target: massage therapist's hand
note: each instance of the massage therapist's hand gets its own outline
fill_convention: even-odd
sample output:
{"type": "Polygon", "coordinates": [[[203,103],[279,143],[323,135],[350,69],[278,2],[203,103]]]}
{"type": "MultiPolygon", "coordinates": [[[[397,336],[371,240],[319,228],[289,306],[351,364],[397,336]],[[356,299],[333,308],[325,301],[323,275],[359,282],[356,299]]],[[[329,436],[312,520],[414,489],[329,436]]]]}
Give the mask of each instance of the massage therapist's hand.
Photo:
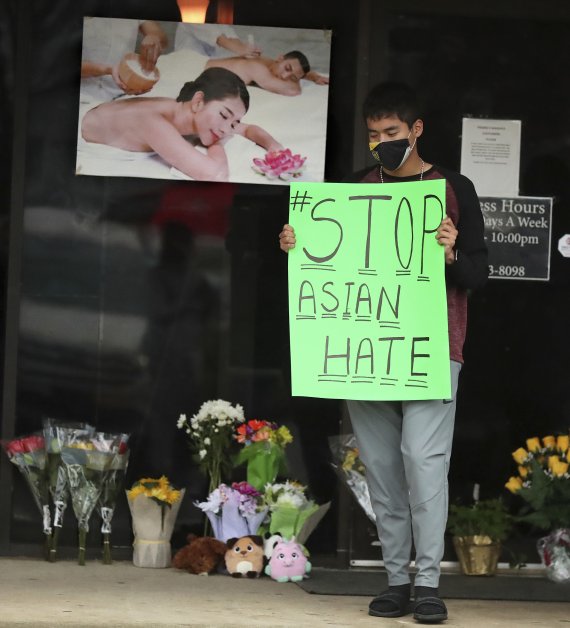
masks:
{"type": "Polygon", "coordinates": [[[285,252],[287,252],[294,247],[296,243],[295,234],[293,227],[289,224],[285,224],[279,236],[280,248],[285,252]]]}
{"type": "Polygon", "coordinates": [[[158,58],[162,52],[162,43],[160,37],[155,34],[148,34],[141,40],[139,55],[141,66],[146,72],[150,72],[154,70],[158,58]]]}
{"type": "Polygon", "coordinates": [[[111,68],[111,74],[117,86],[128,95],[139,95],[144,93],[150,90],[150,89],[141,90],[137,90],[129,89],[125,83],[120,79],[119,74],[119,64],[116,65],[111,68]]]}
{"type": "Polygon", "coordinates": [[[454,248],[458,233],[451,219],[447,215],[442,221],[438,228],[436,235],[439,244],[445,247],[445,263],[449,265],[454,263],[455,259],[455,253],[454,248]]]}

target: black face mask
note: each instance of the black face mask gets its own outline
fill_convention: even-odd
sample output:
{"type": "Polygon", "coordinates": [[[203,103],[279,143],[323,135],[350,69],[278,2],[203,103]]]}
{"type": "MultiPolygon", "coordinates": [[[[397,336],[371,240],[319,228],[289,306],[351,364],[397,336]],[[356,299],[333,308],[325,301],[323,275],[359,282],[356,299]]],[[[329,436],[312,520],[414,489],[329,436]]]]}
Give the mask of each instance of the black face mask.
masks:
{"type": "Polygon", "coordinates": [[[368,144],[372,155],[387,171],[394,171],[401,167],[410,155],[415,145],[415,141],[411,147],[407,138],[368,144]]]}

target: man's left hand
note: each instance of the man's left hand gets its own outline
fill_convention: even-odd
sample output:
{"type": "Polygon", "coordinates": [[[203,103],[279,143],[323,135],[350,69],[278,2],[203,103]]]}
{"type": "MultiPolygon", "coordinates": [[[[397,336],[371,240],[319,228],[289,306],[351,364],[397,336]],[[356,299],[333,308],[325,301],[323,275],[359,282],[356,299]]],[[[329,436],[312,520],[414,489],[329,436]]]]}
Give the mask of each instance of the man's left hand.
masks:
{"type": "Polygon", "coordinates": [[[445,247],[445,263],[449,265],[454,263],[456,258],[454,248],[458,233],[451,219],[447,215],[442,221],[438,228],[436,235],[439,244],[445,247]]]}

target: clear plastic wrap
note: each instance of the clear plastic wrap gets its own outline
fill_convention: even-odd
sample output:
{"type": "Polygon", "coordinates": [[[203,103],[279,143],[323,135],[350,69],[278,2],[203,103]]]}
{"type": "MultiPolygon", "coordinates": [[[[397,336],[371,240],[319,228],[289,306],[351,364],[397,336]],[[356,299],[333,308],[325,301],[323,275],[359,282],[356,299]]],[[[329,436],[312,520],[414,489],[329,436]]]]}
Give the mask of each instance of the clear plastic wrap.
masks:
{"type": "Polygon", "coordinates": [[[333,466],[340,478],[348,487],[358,503],[364,511],[368,518],[374,523],[376,522],[376,517],[372,507],[367,483],[365,475],[365,468],[359,457],[359,453],[354,434],[347,434],[329,438],[329,444],[333,457],[333,466]]]}
{"type": "Polygon", "coordinates": [[[542,562],[546,570],[546,574],[549,579],[558,583],[570,583],[570,528],[561,528],[555,530],[547,536],[540,538],[537,544],[537,548],[542,562]]]}

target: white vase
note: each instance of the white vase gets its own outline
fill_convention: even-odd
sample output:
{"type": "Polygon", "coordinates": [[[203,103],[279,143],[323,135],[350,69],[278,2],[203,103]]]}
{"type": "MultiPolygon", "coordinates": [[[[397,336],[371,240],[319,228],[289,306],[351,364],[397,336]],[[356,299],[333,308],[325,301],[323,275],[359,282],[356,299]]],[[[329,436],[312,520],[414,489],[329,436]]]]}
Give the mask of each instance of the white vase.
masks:
{"type": "Polygon", "coordinates": [[[133,564],[138,567],[149,568],[165,568],[171,566],[171,546],[170,541],[177,515],[186,489],[181,489],[179,500],[170,506],[166,505],[162,506],[154,500],[144,495],[139,495],[132,499],[128,497],[128,502],[132,518],[132,525],[134,537],[133,550],[133,564]]]}

